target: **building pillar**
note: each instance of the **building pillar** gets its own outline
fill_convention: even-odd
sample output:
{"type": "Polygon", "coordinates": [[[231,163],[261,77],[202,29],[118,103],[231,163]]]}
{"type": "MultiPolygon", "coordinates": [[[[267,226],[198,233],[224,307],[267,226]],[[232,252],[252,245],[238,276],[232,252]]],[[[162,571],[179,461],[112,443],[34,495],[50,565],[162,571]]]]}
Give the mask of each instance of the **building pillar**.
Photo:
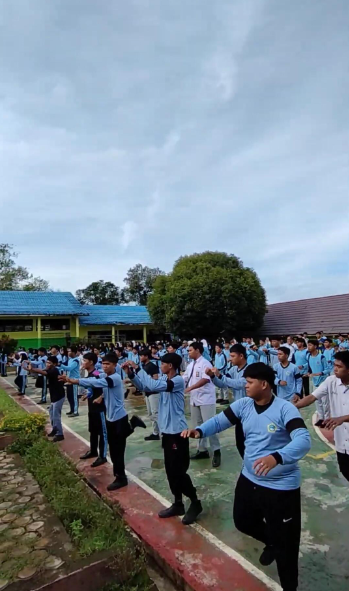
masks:
{"type": "Polygon", "coordinates": [[[80,335],[79,330],[80,327],[79,322],[79,318],[77,315],[76,319],[75,330],[75,336],[78,341],[79,337],[79,333],[80,335]]]}
{"type": "Polygon", "coordinates": [[[143,326],[143,341],[145,345],[147,341],[147,327],[145,326],[143,326]]]}
{"type": "Polygon", "coordinates": [[[37,318],[37,331],[38,347],[42,346],[41,345],[41,338],[42,340],[41,331],[41,317],[37,318]]]}
{"type": "Polygon", "coordinates": [[[118,343],[120,339],[119,338],[119,328],[117,328],[116,339],[116,340],[118,343]]]}
{"type": "Polygon", "coordinates": [[[115,325],[112,325],[112,343],[115,344],[115,325]]]}

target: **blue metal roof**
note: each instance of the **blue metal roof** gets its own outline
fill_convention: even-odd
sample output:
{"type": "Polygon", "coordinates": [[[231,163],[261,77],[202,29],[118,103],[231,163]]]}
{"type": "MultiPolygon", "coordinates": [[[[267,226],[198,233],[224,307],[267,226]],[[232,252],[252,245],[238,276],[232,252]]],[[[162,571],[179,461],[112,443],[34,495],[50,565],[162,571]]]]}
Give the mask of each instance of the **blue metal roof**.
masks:
{"type": "Polygon", "coordinates": [[[57,315],[78,316],[87,314],[86,306],[82,306],[70,292],[48,292],[14,291],[0,291],[0,315],[7,315],[48,316],[57,315]]]}
{"type": "Polygon", "coordinates": [[[150,316],[146,307],[144,306],[128,306],[106,305],[87,305],[82,307],[89,314],[80,319],[80,325],[104,325],[123,324],[127,325],[146,324],[151,324],[150,316]]]}

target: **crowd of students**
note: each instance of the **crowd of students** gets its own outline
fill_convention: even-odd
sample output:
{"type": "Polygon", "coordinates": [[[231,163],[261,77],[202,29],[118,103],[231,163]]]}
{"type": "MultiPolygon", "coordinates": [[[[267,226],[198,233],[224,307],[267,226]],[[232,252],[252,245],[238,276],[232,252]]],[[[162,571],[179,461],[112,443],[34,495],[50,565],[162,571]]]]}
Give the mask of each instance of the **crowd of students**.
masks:
{"type": "Polygon", "coordinates": [[[135,415],[129,419],[125,405],[131,382],[137,395],[145,395],[148,415],[152,423],[152,433],[144,438],[148,441],[161,441],[167,478],[173,497],[173,504],[159,513],[160,518],[183,516],[183,524],[192,524],[204,509],[188,471],[190,460],[204,460],[212,456],[212,466],[217,469],[222,462],[219,432],[234,426],[237,449],[243,461],[242,471],[235,488],[234,521],[237,529],[262,542],[265,546],[260,558],[262,566],[276,561],[282,589],[286,591],[296,591],[298,584],[298,560],[300,537],[300,471],[297,462],[308,453],[311,443],[310,436],[298,409],[317,403],[317,426],[334,429],[339,469],[349,482],[349,340],[341,334],[335,342],[319,332],[316,339],[309,339],[307,335],[289,336],[284,340],[278,336],[260,339],[258,344],[248,337],[223,343],[217,342],[213,349],[206,340],[175,343],[101,345],[102,347],[72,346],[65,350],[53,345],[48,354],[42,347],[36,351],[20,350],[5,362],[2,354],[2,373],[6,373],[6,364],[11,363],[17,367],[16,383],[20,395],[24,395],[28,375],[39,376],[36,384],[41,390],[41,403],[45,404],[48,390],[50,394],[51,436],[55,442],[64,439],[61,418],[66,386],[70,409],[67,415],[73,418],[78,416],[80,398],[87,399],[90,440],[90,449],[81,459],[93,459],[93,468],[105,464],[108,446],[114,472],[114,480],[107,488],[112,492],[128,485],[125,467],[126,440],[137,428],[147,428],[141,418],[135,415]],[[188,428],[185,412],[185,394],[189,399],[192,429],[188,428]],[[197,450],[190,457],[189,438],[197,439],[197,450]],[[183,496],[190,499],[189,508],[185,508],[183,496]],[[217,404],[225,408],[216,415],[217,404]]]}

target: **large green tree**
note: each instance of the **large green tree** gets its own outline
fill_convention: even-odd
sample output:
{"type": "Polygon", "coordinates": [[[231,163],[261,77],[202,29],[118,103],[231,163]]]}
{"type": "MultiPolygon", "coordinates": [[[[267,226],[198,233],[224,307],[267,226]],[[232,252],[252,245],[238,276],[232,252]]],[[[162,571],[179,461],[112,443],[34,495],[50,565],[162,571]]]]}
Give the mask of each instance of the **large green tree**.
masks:
{"type": "Polygon", "coordinates": [[[0,291],[7,291],[21,290],[30,291],[49,291],[49,283],[45,280],[39,277],[35,277],[29,273],[28,269],[22,266],[16,265],[16,259],[18,255],[14,250],[12,245],[2,243],[0,246],[0,291]]]}
{"type": "Polygon", "coordinates": [[[135,302],[139,305],[147,305],[148,297],[152,292],[153,290],[154,283],[157,277],[165,275],[159,268],[151,268],[138,264],[128,270],[127,275],[124,280],[126,287],[123,291],[124,297],[128,302],[135,302]]]}
{"type": "Polygon", "coordinates": [[[235,256],[220,252],[208,252],[181,257],[175,264],[172,273],[164,278],[160,277],[155,281],[153,293],[149,296],[148,307],[153,321],[155,325],[183,337],[204,337],[212,339],[223,333],[236,334],[242,332],[253,332],[261,326],[266,310],[266,299],[265,292],[255,271],[243,265],[242,261],[235,256]]]}
{"type": "Polygon", "coordinates": [[[93,282],[85,288],[76,291],[76,297],[80,303],[84,304],[105,305],[117,305],[121,303],[122,299],[119,288],[111,282],[105,282],[102,280],[93,282]]]}

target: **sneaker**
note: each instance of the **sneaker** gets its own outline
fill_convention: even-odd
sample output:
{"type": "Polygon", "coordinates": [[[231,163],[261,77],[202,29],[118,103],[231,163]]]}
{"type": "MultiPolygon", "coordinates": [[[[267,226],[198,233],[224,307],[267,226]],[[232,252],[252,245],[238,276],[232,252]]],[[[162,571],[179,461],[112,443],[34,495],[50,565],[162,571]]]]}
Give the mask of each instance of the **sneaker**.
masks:
{"type": "Polygon", "coordinates": [[[49,437],[53,437],[55,436],[57,431],[55,430],[57,429],[52,429],[52,431],[46,435],[49,437]]]}
{"type": "Polygon", "coordinates": [[[64,436],[62,435],[55,435],[53,439],[53,442],[57,442],[62,441],[64,440],[64,436]]]}
{"type": "Polygon", "coordinates": [[[106,458],[102,458],[98,457],[91,465],[92,468],[98,467],[106,463],[107,461],[107,459],[106,458]]]}
{"type": "Polygon", "coordinates": [[[94,458],[98,458],[98,454],[97,453],[93,453],[90,451],[89,451],[84,454],[85,455],[80,456],[80,459],[83,460],[94,458]]]}
{"type": "Polygon", "coordinates": [[[221,451],[219,450],[215,450],[214,453],[212,461],[212,467],[214,468],[218,468],[221,464],[221,451]]]}
{"type": "Polygon", "coordinates": [[[128,485],[128,481],[126,477],[121,479],[117,478],[109,485],[107,486],[107,490],[110,491],[115,491],[128,485]]]}
{"type": "Polygon", "coordinates": [[[221,404],[228,405],[230,405],[230,401],[227,399],[223,399],[221,404]]]}
{"type": "Polygon", "coordinates": [[[151,435],[145,437],[144,440],[147,441],[158,441],[160,440],[160,436],[161,435],[152,433],[151,435]]]}
{"type": "Polygon", "coordinates": [[[42,404],[46,404],[48,402],[45,400],[41,400],[36,403],[40,405],[42,404]]]}
{"type": "Polygon", "coordinates": [[[223,398],[218,398],[216,401],[217,404],[221,404],[223,402],[223,398]]]}
{"type": "Polygon", "coordinates": [[[79,415],[79,413],[70,413],[67,415],[71,418],[78,417],[79,415]]]}
{"type": "Polygon", "coordinates": [[[74,413],[71,411],[70,411],[66,413],[66,416],[72,416],[74,413]]]}
{"type": "Polygon", "coordinates": [[[161,518],[168,518],[176,516],[183,516],[185,513],[185,508],[183,503],[174,503],[168,508],[161,510],[157,515],[161,518]]]}
{"type": "Polygon", "coordinates": [[[200,501],[198,500],[191,502],[189,508],[182,519],[182,523],[185,525],[189,525],[195,522],[200,513],[203,511],[202,505],[200,501]]]}
{"type": "Polygon", "coordinates": [[[199,451],[199,450],[189,458],[192,460],[209,459],[210,455],[208,450],[204,451],[199,451]]]}
{"type": "Polygon", "coordinates": [[[272,546],[266,546],[263,551],[259,559],[260,564],[263,566],[267,566],[271,565],[274,561],[275,560],[275,556],[274,551],[272,546]]]}
{"type": "Polygon", "coordinates": [[[143,428],[146,429],[146,425],[141,418],[134,414],[130,420],[131,427],[134,429],[137,427],[143,428]]]}

